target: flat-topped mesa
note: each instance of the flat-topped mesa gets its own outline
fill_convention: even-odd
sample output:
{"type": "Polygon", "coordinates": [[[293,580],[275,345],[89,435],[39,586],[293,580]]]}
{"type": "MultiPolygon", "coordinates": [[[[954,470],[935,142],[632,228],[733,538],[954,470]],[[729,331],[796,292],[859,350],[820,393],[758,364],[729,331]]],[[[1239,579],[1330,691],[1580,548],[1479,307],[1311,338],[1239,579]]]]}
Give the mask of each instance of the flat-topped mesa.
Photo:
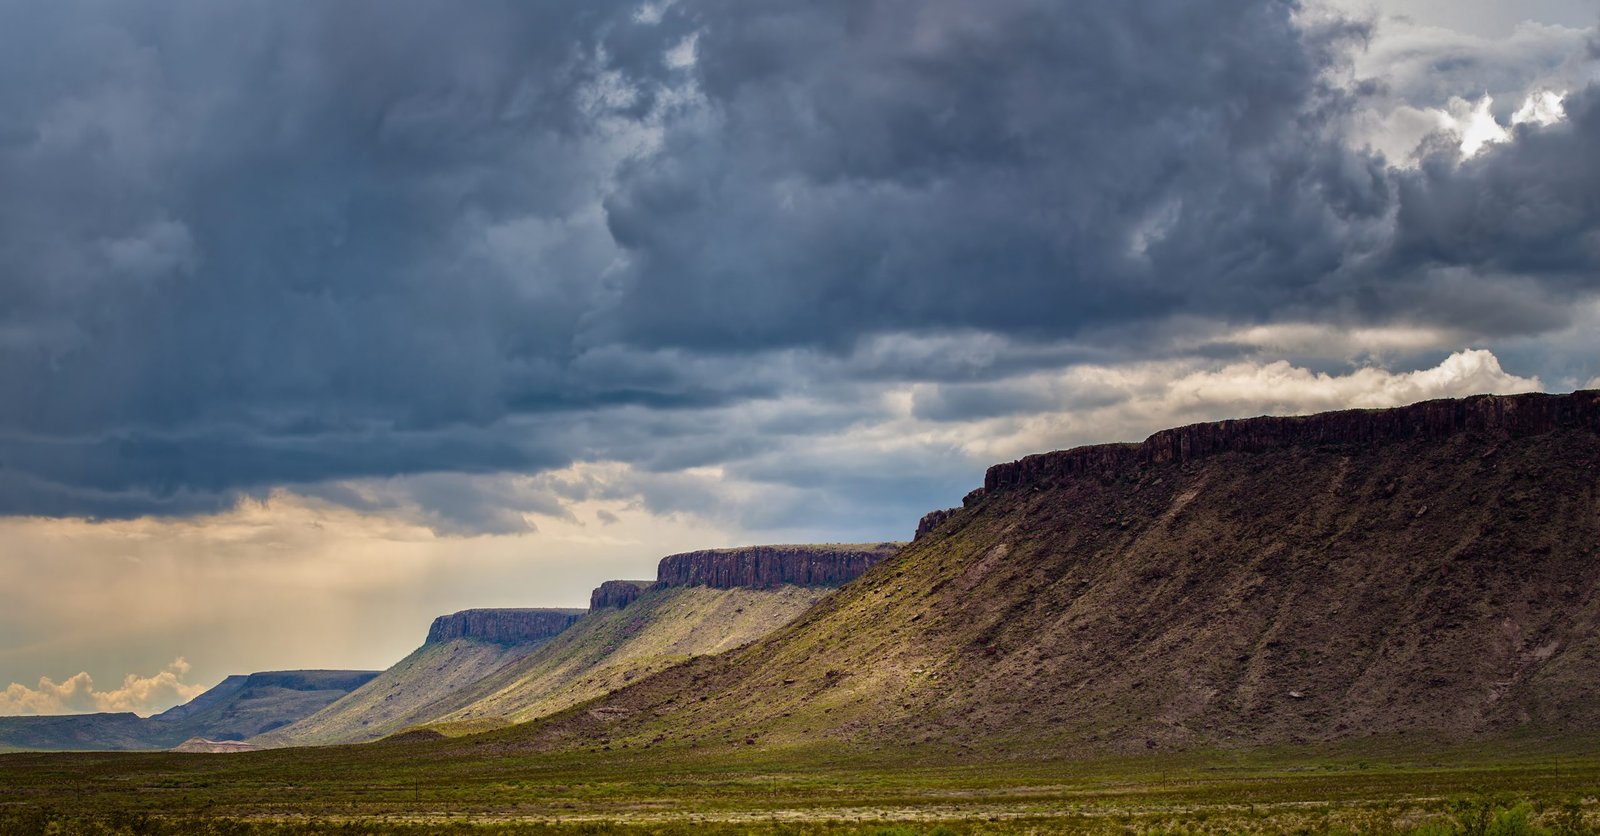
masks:
{"type": "Polygon", "coordinates": [[[342,670],[294,670],[261,672],[246,675],[240,685],[245,688],[272,688],[301,691],[344,690],[354,690],[377,676],[380,671],[342,670]]]}
{"type": "Polygon", "coordinates": [[[858,577],[876,563],[896,553],[903,544],[890,542],[864,545],[773,545],[697,551],[667,556],[659,562],[657,587],[700,586],[718,588],[772,588],[788,584],[803,586],[838,586],[858,577]]]}
{"type": "Polygon", "coordinates": [[[1290,417],[1262,417],[1196,424],[1157,432],[1142,443],[1096,445],[1034,455],[987,469],[983,489],[967,495],[966,506],[989,492],[1077,477],[1111,475],[1140,464],[1179,463],[1224,452],[1255,451],[1301,445],[1369,445],[1420,439],[1438,439],[1465,433],[1501,438],[1527,437],[1570,428],[1600,433],[1600,391],[1592,390],[1565,394],[1480,395],[1459,399],[1434,400],[1391,409],[1349,410],[1290,417]]]}
{"type": "Polygon", "coordinates": [[[606,608],[623,608],[638,598],[654,582],[646,580],[612,580],[604,582],[591,593],[590,610],[606,608]]]}
{"type": "Polygon", "coordinates": [[[523,608],[501,609],[471,609],[436,618],[431,625],[426,642],[431,644],[458,639],[470,639],[499,644],[512,644],[549,639],[563,631],[585,612],[577,609],[523,608]]]}

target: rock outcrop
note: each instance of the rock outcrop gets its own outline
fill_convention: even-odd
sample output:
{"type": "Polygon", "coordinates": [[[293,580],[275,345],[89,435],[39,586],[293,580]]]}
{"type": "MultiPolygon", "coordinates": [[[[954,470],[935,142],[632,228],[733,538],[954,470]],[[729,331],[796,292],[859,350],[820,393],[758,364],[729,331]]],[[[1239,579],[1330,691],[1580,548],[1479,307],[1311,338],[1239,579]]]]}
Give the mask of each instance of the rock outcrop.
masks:
{"type": "Polygon", "coordinates": [[[540,608],[505,608],[501,609],[471,609],[436,618],[431,625],[426,642],[430,644],[459,639],[470,639],[501,644],[511,644],[548,639],[562,632],[582,615],[583,610],[540,608]]]}
{"type": "Polygon", "coordinates": [[[1064,479],[1110,476],[1138,464],[1180,463],[1226,452],[1257,452],[1294,446],[1373,445],[1394,441],[1440,439],[1463,433],[1508,439],[1537,435],[1563,428],[1600,430],[1600,391],[1582,391],[1564,395],[1532,394],[1502,396],[1486,395],[1457,399],[1429,401],[1403,407],[1377,410],[1349,410],[1294,417],[1263,417],[1196,424],[1157,432],[1142,443],[1096,445],[1034,455],[987,469],[983,489],[967,496],[967,506],[986,493],[1023,486],[1040,486],[1064,479]]]}
{"type": "Polygon", "coordinates": [[[961,509],[955,508],[942,509],[929,512],[920,519],[915,531],[913,542],[930,533],[961,509]]]}
{"type": "Polygon", "coordinates": [[[201,737],[193,737],[169,750],[173,752],[190,753],[233,753],[259,751],[262,747],[240,741],[220,741],[212,740],[201,737]]]}
{"type": "Polygon", "coordinates": [[[604,582],[591,593],[590,610],[606,608],[622,608],[633,602],[651,585],[653,581],[623,580],[612,580],[604,582]]]}
{"type": "MultiPolygon", "coordinates": [[[[240,684],[242,689],[279,689],[297,691],[351,691],[367,683],[379,674],[375,671],[345,670],[298,670],[286,671],[259,672],[244,676],[240,684]]],[[[229,677],[225,682],[231,681],[235,677],[229,677]]]]}
{"type": "Polygon", "coordinates": [[[882,543],[869,545],[774,545],[698,551],[666,556],[659,562],[656,587],[701,586],[716,588],[771,588],[788,584],[803,586],[838,586],[858,577],[873,565],[898,551],[902,543],[882,543]]]}

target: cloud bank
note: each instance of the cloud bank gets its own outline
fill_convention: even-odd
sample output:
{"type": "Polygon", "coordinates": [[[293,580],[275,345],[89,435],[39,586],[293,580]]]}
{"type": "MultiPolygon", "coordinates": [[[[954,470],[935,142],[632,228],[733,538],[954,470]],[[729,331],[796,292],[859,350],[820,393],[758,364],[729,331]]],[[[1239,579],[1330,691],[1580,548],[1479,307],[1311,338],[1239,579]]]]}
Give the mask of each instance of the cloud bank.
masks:
{"type": "Polygon", "coordinates": [[[127,674],[118,688],[110,690],[98,689],[87,672],[80,672],[58,683],[47,677],[41,677],[36,688],[12,682],[0,693],[0,715],[50,715],[97,712],[132,712],[147,716],[194,698],[205,691],[205,687],[182,682],[190,669],[189,663],[179,656],[162,671],[150,676],[127,674]]]}
{"type": "MultiPolygon", "coordinates": [[[[1592,30],[1525,26],[1506,42],[1372,22],[1278,0],[1143,0],[1114,4],[878,0],[593,2],[567,9],[505,0],[462,10],[430,0],[216,4],[67,0],[0,11],[0,432],[0,514],[104,518],[216,513],[283,488],[353,508],[402,513],[451,534],[525,532],[562,507],[527,489],[497,499],[497,485],[596,463],[624,466],[653,510],[673,514],[682,504],[651,484],[713,471],[782,493],[793,516],[749,521],[776,528],[834,508],[818,498],[835,438],[874,438],[872,449],[842,443],[881,488],[888,474],[948,489],[971,465],[918,463],[890,431],[907,396],[924,417],[961,413],[984,387],[1016,408],[1012,423],[1081,424],[1036,387],[1038,380],[1169,374],[1217,409],[1350,405],[1378,390],[1415,396],[1505,382],[1458,368],[1457,387],[1385,371],[1395,361],[1423,371],[1463,348],[1560,332],[1600,289],[1600,104],[1592,30]],[[1443,121],[1453,95],[1500,131],[1468,152],[1443,121]],[[1561,113],[1516,121],[1515,108],[1543,92],[1562,92],[1561,113]],[[1390,335],[1346,374],[1347,334],[1390,335]],[[1262,340],[1292,336],[1288,356],[1263,354],[1262,340]]],[[[902,487],[869,511],[878,530],[930,500],[935,488],[902,487]]],[[[1072,433],[1017,435],[1047,445],[1072,433]]],[[[1488,368],[1470,352],[1446,362],[1488,368]]]]}

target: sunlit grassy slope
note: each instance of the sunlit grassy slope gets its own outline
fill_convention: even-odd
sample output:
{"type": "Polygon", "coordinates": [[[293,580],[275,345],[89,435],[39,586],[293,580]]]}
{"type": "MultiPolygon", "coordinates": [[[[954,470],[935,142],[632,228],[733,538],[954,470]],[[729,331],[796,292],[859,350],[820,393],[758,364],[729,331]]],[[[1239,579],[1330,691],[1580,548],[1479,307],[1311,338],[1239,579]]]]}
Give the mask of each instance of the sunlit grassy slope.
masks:
{"type": "Polygon", "coordinates": [[[295,724],[256,738],[251,742],[264,746],[311,745],[358,742],[376,739],[438,717],[437,703],[485,676],[538,650],[542,641],[505,645],[469,639],[425,644],[364,686],[295,724]]]}
{"type": "Polygon", "coordinates": [[[479,731],[545,715],[602,694],[697,655],[723,652],[748,643],[791,621],[829,590],[788,586],[768,590],[679,587],[650,590],[624,609],[604,607],[590,612],[550,641],[506,646],[465,639],[424,645],[371,683],[294,726],[252,741],[264,745],[322,745],[373,740],[414,727],[428,726],[453,734],[479,731]]]}
{"type": "Polygon", "coordinates": [[[522,721],[544,716],[616,689],[697,655],[720,653],[745,645],[792,621],[831,589],[784,586],[773,589],[715,589],[704,587],[677,587],[651,590],[625,608],[595,610],[533,654],[519,660],[452,697],[453,709],[437,718],[446,731],[456,724],[469,729],[485,720],[522,721]]]}

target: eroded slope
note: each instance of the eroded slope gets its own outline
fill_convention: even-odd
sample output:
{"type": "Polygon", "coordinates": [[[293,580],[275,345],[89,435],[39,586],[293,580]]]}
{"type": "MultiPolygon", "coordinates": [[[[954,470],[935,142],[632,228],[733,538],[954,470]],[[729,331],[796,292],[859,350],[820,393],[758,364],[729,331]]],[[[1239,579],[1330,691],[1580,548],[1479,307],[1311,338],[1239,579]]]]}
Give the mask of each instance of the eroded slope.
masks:
{"type": "Polygon", "coordinates": [[[358,742],[376,739],[437,718],[444,710],[440,703],[506,666],[529,655],[577,621],[583,611],[571,609],[473,609],[439,617],[432,622],[424,645],[367,683],[295,724],[251,740],[262,746],[317,745],[358,742]]]}
{"type": "Polygon", "coordinates": [[[1145,444],[1086,448],[996,467],[965,507],[933,520],[925,536],[783,629],[737,653],[697,660],[543,724],[509,731],[494,739],[508,746],[660,745],[801,744],[834,739],[875,746],[934,742],[1052,752],[1259,744],[1394,734],[1453,739],[1500,733],[1561,734],[1600,727],[1600,436],[1600,393],[1484,398],[1388,410],[1204,425],[1158,434],[1145,444]]]}
{"type": "Polygon", "coordinates": [[[652,587],[624,608],[597,608],[539,651],[507,667],[453,698],[458,707],[438,718],[442,723],[476,725],[486,720],[516,722],[540,717],[624,686],[694,656],[724,652],[756,640],[796,618],[830,590],[826,588],[787,585],[771,589],[688,587],[652,587]]]}

